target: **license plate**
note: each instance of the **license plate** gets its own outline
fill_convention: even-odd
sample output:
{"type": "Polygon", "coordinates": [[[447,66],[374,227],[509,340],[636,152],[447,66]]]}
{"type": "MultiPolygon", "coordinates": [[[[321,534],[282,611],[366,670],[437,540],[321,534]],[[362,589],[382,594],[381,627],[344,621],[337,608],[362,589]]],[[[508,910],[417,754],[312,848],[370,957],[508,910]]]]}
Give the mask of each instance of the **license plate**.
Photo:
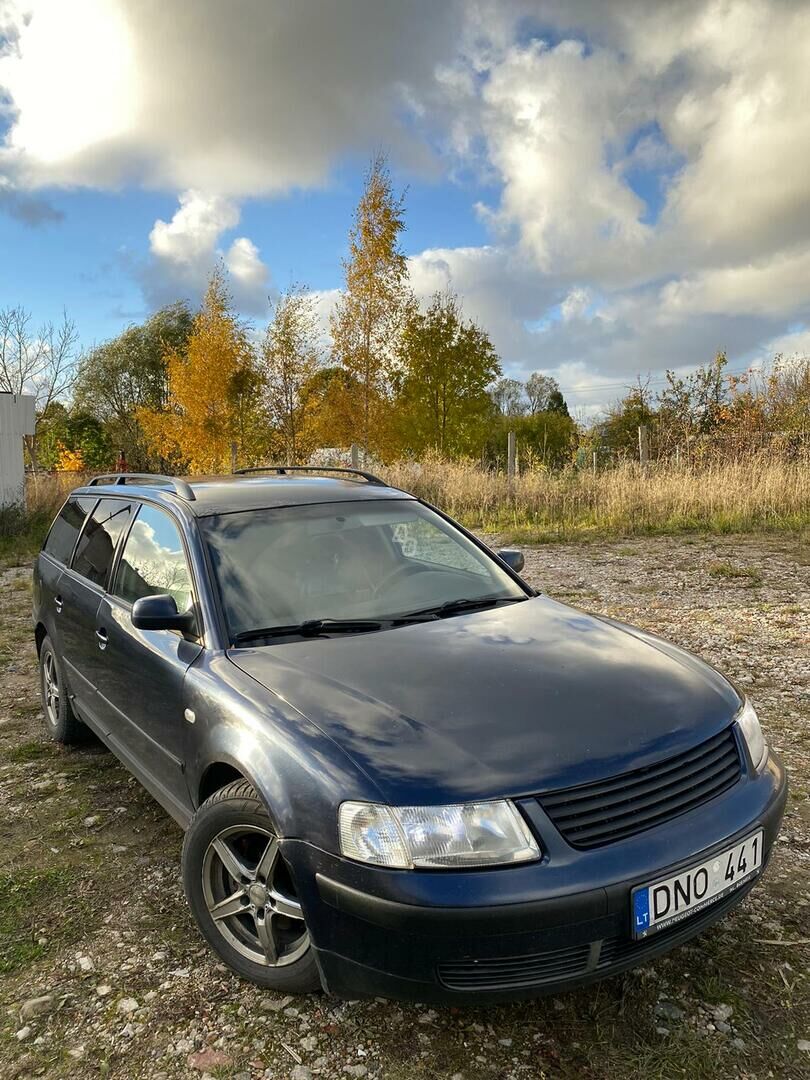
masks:
{"type": "Polygon", "coordinates": [[[762,864],[763,832],[760,830],[734,846],[704,861],[662,880],[633,889],[631,896],[631,917],[634,938],[643,938],[670,927],[690,915],[697,913],[737,888],[757,874],[762,864]]]}

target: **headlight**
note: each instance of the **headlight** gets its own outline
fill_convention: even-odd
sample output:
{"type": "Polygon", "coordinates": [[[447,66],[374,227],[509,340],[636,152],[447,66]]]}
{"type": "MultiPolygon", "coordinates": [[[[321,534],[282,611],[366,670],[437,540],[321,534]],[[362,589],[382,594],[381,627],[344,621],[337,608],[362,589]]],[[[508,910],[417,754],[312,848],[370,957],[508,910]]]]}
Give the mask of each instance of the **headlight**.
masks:
{"type": "Polygon", "coordinates": [[[339,831],[341,852],[349,858],[392,868],[442,868],[479,867],[523,862],[538,859],[540,851],[524,820],[511,802],[505,800],[432,807],[400,807],[358,802],[345,802],[339,808],[339,831]]]}
{"type": "Polygon", "coordinates": [[[768,748],[755,710],[752,704],[746,699],[742,709],[735,719],[744,737],[754,767],[757,772],[763,765],[767,757],[768,748]]]}

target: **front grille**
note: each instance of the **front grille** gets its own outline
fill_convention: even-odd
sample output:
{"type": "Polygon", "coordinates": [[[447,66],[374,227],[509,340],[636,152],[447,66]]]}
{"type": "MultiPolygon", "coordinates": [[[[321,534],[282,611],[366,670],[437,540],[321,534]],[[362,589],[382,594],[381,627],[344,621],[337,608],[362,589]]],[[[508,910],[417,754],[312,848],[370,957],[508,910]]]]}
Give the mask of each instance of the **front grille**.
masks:
{"type": "Polygon", "coordinates": [[[538,796],[538,802],[568,843],[579,849],[595,848],[642,832],[701,805],[730,788],[740,777],[741,763],[733,728],[728,728],[699,746],[656,764],[603,781],[538,796]]]}
{"type": "Polygon", "coordinates": [[[517,957],[476,959],[440,963],[437,969],[440,980],[449,989],[473,991],[500,990],[513,990],[541,985],[546,982],[562,982],[586,973],[592,948],[588,942],[584,944],[517,957]]]}

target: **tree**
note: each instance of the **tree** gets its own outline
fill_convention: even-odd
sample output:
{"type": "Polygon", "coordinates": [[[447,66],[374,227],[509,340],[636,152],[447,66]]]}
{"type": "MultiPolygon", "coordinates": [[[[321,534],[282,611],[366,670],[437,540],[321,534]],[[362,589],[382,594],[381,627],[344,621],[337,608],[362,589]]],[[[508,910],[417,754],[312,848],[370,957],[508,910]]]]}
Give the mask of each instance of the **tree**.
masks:
{"type": "Polygon", "coordinates": [[[233,442],[242,458],[253,458],[262,438],[258,397],[261,381],[246,329],[232,312],[223,269],[217,268],[211,276],[200,312],[194,318],[186,350],[171,347],[166,354],[168,378],[167,409],[161,410],[141,408],[137,415],[153,451],[193,472],[219,472],[229,466],[233,442]]]}
{"type": "Polygon", "coordinates": [[[540,372],[534,372],[526,382],[525,391],[529,404],[529,413],[533,415],[550,409],[550,399],[555,393],[561,397],[557,380],[540,372]]]}
{"type": "Polygon", "coordinates": [[[640,378],[637,385],[630,388],[625,398],[611,407],[605,420],[598,425],[597,433],[599,442],[617,455],[633,457],[637,457],[639,442],[638,429],[640,425],[650,426],[657,417],[652,405],[652,396],[650,392],[648,382],[642,382],[640,378]]]}
{"type": "Polygon", "coordinates": [[[334,361],[352,375],[359,390],[359,399],[355,405],[355,441],[360,442],[367,452],[372,445],[379,451],[379,436],[375,429],[381,421],[380,408],[386,401],[391,366],[410,299],[406,259],[399,246],[404,224],[404,197],[395,198],[385,156],[379,155],[372,161],[350,233],[350,257],[344,261],[345,286],[330,321],[333,342],[332,353],[334,361]]]}
{"type": "Polygon", "coordinates": [[[507,434],[510,429],[516,432],[518,460],[521,471],[540,465],[547,469],[560,469],[570,462],[577,443],[578,432],[576,423],[566,414],[548,409],[538,413],[521,417],[498,416],[490,429],[484,448],[485,457],[490,462],[501,465],[506,465],[507,434]]]}
{"type": "Polygon", "coordinates": [[[674,372],[667,370],[667,386],[659,397],[659,429],[663,448],[667,450],[696,436],[709,434],[720,422],[727,395],[724,372],[727,361],[726,354],[722,351],[717,353],[713,361],[683,378],[677,377],[674,372]]]}
{"type": "Polygon", "coordinates": [[[570,415],[567,404],[558,386],[550,392],[545,409],[547,412],[560,414],[566,417],[570,417],[570,415]]]}
{"type": "Polygon", "coordinates": [[[399,351],[401,366],[398,382],[397,412],[400,416],[405,440],[410,449],[419,452],[429,447],[450,455],[470,449],[492,407],[487,388],[500,373],[499,359],[485,331],[473,322],[464,320],[457,296],[449,293],[435,293],[425,313],[413,306],[407,318],[399,351]]]}
{"type": "MultiPolygon", "coordinates": [[[[318,368],[315,373],[301,388],[302,409],[307,419],[307,441],[315,447],[347,449],[355,439],[355,409],[361,393],[361,388],[356,378],[341,366],[332,365],[318,368]]],[[[382,413],[382,402],[374,400],[372,404],[372,411],[376,416],[382,413]]]]}
{"type": "Polygon", "coordinates": [[[491,397],[501,414],[505,416],[514,417],[525,415],[527,406],[524,394],[524,385],[514,378],[499,378],[490,391],[491,397]]]}
{"type": "Polygon", "coordinates": [[[178,302],[158,310],[143,325],[131,325],[118,336],[91,349],[80,362],[74,395],[76,407],[97,417],[104,425],[111,443],[118,450],[122,450],[131,467],[137,470],[162,471],[169,466],[167,462],[151,451],[138,418],[140,410],[159,412],[166,408],[168,393],[167,356],[173,352],[184,352],[192,329],[193,317],[187,302],[178,302]]]}
{"type": "Polygon", "coordinates": [[[0,309],[0,391],[19,395],[26,394],[34,395],[38,429],[33,436],[25,436],[25,443],[33,470],[37,470],[37,441],[39,420],[53,404],[64,398],[70,393],[76,377],[77,345],[78,337],[75,325],[64,312],[61,323],[45,322],[38,330],[34,331],[31,313],[21,307],[0,309]]]}
{"type": "Polygon", "coordinates": [[[302,397],[302,390],[309,385],[320,364],[319,332],[317,318],[312,298],[304,289],[293,287],[278,300],[273,319],[267,328],[262,349],[263,371],[269,417],[281,437],[285,459],[288,464],[297,464],[303,455],[313,448],[306,444],[305,433],[311,413],[302,397]]]}

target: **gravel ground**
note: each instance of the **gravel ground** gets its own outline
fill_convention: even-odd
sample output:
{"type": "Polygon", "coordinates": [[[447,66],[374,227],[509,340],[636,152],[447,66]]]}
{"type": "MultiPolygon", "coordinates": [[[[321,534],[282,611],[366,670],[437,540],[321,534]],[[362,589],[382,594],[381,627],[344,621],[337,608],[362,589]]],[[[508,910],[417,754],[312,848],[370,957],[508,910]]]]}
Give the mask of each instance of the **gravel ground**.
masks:
{"type": "Polygon", "coordinates": [[[810,1063],[810,547],[805,538],[779,536],[766,538],[656,539],[527,549],[527,578],[559,599],[641,625],[700,653],[746,687],[791,775],[792,794],[782,836],[766,877],[735,914],[693,943],[641,969],[574,993],[508,1007],[442,1010],[377,1001],[343,1002],[320,995],[295,999],[257,990],[232,977],[203,946],[184,903],[179,874],[180,832],[113,758],[97,746],[69,752],[46,742],[43,735],[31,631],[28,569],[5,569],[0,582],[0,1076],[223,1077],[276,1080],[344,1077],[491,1080],[551,1077],[809,1077],[810,1063]]]}

